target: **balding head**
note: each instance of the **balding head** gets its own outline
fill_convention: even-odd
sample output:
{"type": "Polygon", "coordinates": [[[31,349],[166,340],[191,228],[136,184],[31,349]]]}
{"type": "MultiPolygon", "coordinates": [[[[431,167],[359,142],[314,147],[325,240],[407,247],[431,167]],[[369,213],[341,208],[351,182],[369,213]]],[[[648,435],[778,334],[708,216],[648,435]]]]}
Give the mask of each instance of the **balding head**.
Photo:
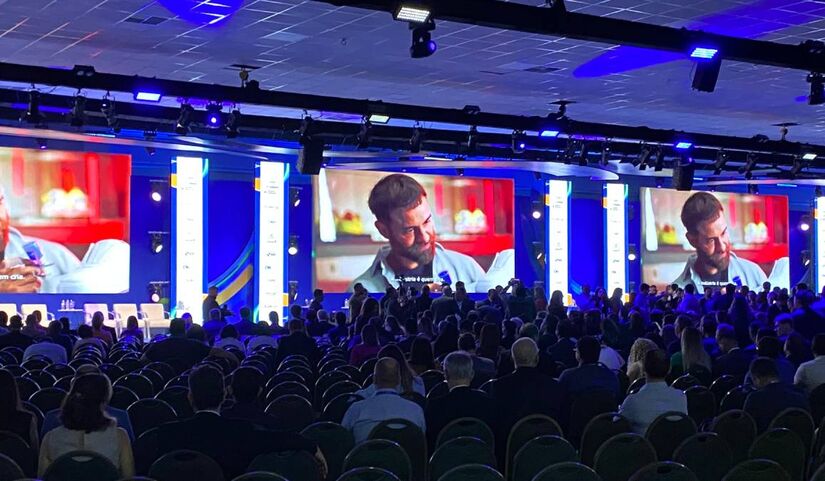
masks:
{"type": "Polygon", "coordinates": [[[511,350],[513,361],[516,367],[535,367],[538,363],[539,352],[538,347],[533,339],[529,338],[519,338],[512,346],[511,350]]]}
{"type": "Polygon", "coordinates": [[[375,366],[374,373],[374,383],[378,389],[395,389],[400,383],[400,374],[398,361],[390,357],[385,357],[380,359],[379,359],[375,366]]]}

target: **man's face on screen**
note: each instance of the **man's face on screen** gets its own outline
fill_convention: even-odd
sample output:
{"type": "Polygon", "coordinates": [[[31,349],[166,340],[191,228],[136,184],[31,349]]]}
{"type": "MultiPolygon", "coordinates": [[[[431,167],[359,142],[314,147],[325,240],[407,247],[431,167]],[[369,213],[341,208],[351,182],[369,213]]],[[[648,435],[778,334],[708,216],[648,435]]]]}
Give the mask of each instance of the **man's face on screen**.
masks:
{"type": "Polygon", "coordinates": [[[429,264],[434,259],[436,236],[434,224],[430,207],[426,198],[422,198],[418,206],[408,209],[401,208],[393,210],[387,223],[377,221],[376,225],[380,233],[389,240],[393,254],[420,264],[429,264]]]}
{"type": "Polygon", "coordinates": [[[699,260],[710,267],[713,267],[721,271],[727,269],[730,261],[731,244],[728,232],[728,226],[724,215],[720,212],[718,216],[715,220],[705,223],[699,225],[696,233],[688,234],[688,239],[692,245],[696,250],[699,260]]]}
{"type": "Polygon", "coordinates": [[[10,223],[10,215],[4,188],[0,185],[0,252],[4,252],[8,243],[10,223]]]}

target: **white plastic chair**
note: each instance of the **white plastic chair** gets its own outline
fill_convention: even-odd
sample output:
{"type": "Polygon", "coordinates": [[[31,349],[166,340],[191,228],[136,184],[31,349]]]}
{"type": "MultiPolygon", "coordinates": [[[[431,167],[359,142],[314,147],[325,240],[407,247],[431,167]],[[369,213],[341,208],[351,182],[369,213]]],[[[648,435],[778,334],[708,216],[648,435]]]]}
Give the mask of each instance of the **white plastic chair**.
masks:
{"type": "Polygon", "coordinates": [[[10,318],[13,316],[18,314],[17,308],[16,304],[7,303],[5,304],[0,304],[0,312],[4,312],[10,318]]]}
{"type": "Polygon", "coordinates": [[[169,312],[165,311],[163,304],[157,303],[141,303],[139,307],[142,315],[145,329],[145,335],[148,339],[152,337],[151,330],[153,328],[168,329],[170,316],[169,312]]]}
{"type": "Polygon", "coordinates": [[[34,311],[40,311],[42,315],[44,320],[50,321],[55,319],[54,314],[50,313],[46,304],[22,304],[20,307],[20,312],[24,320],[29,315],[34,313],[34,311]]]}

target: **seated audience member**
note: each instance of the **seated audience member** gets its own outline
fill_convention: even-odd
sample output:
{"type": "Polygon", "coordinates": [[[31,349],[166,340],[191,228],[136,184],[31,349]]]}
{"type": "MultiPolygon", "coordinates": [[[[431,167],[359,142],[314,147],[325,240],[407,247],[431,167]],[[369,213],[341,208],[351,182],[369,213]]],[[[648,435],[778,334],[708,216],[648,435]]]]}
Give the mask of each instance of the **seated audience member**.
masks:
{"type": "Polygon", "coordinates": [[[275,365],[279,365],[282,360],[290,355],[302,355],[308,358],[311,363],[319,361],[319,351],[315,340],[306,334],[304,320],[293,318],[288,323],[289,335],[280,338],[276,361],[275,365]]]}
{"type": "MultiPolygon", "coordinates": [[[[774,360],[775,362],[780,381],[788,385],[793,385],[796,369],[793,364],[782,356],[782,345],[777,337],[769,336],[759,337],[757,344],[757,353],[759,357],[765,357],[774,360]]],[[[749,373],[745,379],[745,384],[752,384],[749,373]]]]}
{"type": "Polygon", "coordinates": [[[165,453],[182,449],[192,450],[205,454],[218,462],[223,471],[224,479],[232,479],[244,473],[250,462],[259,454],[291,450],[312,452],[318,461],[322,480],[326,473],[325,463],[315,444],[296,434],[258,429],[248,421],[228,418],[219,414],[220,407],[224,400],[224,380],[221,372],[210,366],[199,366],[190,373],[188,380],[190,393],[189,398],[195,412],[194,416],[188,419],[164,424],[158,428],[158,453],[165,453]]]}
{"type": "Polygon", "coordinates": [[[574,324],[567,320],[563,320],[558,323],[556,333],[559,340],[547,350],[553,361],[562,363],[569,368],[575,367],[577,363],[575,351],[576,347],[575,330],[574,324]]]}
{"type": "Polygon", "coordinates": [[[753,354],[741,349],[737,340],[735,329],[731,325],[725,324],[720,324],[717,328],[716,339],[722,353],[716,360],[713,367],[713,377],[717,378],[723,375],[731,375],[739,381],[743,381],[748,371],[750,364],[753,359],[753,354]]]}
{"type": "Polygon", "coordinates": [[[417,404],[401,397],[396,388],[400,383],[400,371],[398,362],[394,359],[388,357],[379,359],[376,364],[374,372],[374,383],[377,389],[372,397],[357,402],[351,405],[345,414],[341,424],[353,433],[356,444],[365,441],[373,428],[381,422],[390,419],[405,419],[420,427],[422,431],[426,433],[425,417],[422,408],[417,404]]]}
{"type": "Polygon", "coordinates": [[[463,352],[454,352],[446,356],[443,364],[445,376],[450,392],[445,396],[432,399],[428,401],[425,412],[426,423],[428,428],[428,440],[432,450],[435,446],[438,435],[444,427],[452,421],[465,417],[480,419],[493,429],[495,418],[495,406],[493,400],[482,391],[473,389],[470,386],[475,374],[473,370],[473,360],[469,355],[463,352]]]}
{"type": "Polygon", "coordinates": [[[232,372],[232,382],[228,390],[235,402],[229,407],[221,410],[221,416],[231,419],[238,419],[247,421],[259,426],[271,429],[276,429],[274,419],[266,414],[260,402],[260,395],[266,382],[262,373],[254,367],[241,367],[232,372]]]}
{"type": "MultiPolygon", "coordinates": [[[[458,343],[459,331],[457,325],[451,322],[443,322],[439,324],[439,333],[433,343],[433,354],[436,359],[442,359],[443,357],[456,349],[458,343]]],[[[452,316],[448,316],[449,320],[452,316]]]]}
{"type": "Polygon", "coordinates": [[[804,363],[814,359],[814,355],[812,351],[812,346],[798,333],[792,332],[784,342],[784,350],[786,358],[797,368],[804,363]]]}
{"type": "Polygon", "coordinates": [[[749,394],[744,405],[744,410],[754,418],[759,433],[764,432],[776,415],[789,408],[801,408],[806,410],[810,409],[807,397],[793,386],[781,382],[775,361],[769,358],[759,357],[752,362],[749,373],[754,385],[758,389],[749,394]]]}
{"type": "Polygon", "coordinates": [[[90,344],[96,347],[100,353],[105,353],[106,349],[103,342],[98,338],[94,337],[94,333],[92,327],[85,324],[83,324],[78,327],[77,332],[79,338],[75,343],[73,350],[73,353],[78,352],[79,348],[85,345],[90,344]]]}
{"type": "Polygon", "coordinates": [[[558,420],[561,411],[562,391],[557,381],[550,376],[542,373],[537,368],[539,353],[536,343],[530,337],[517,340],[510,349],[515,369],[512,373],[493,381],[489,392],[495,403],[496,421],[498,435],[496,445],[503,452],[508,434],[515,423],[526,416],[533,414],[544,414],[558,420]]]}
{"type": "Polygon", "coordinates": [[[339,344],[341,340],[346,338],[348,334],[347,319],[346,313],[342,311],[336,311],[333,316],[336,325],[326,333],[331,343],[335,345],[339,344]]]}
{"type": "Polygon", "coordinates": [[[45,329],[41,326],[40,326],[38,317],[34,314],[29,314],[31,315],[26,316],[25,322],[25,326],[22,328],[21,333],[28,336],[32,338],[38,338],[45,335],[45,329]]]}
{"type": "Polygon", "coordinates": [[[207,338],[211,345],[214,343],[216,338],[227,324],[222,318],[222,315],[220,309],[211,309],[209,313],[209,318],[203,325],[203,327],[206,332],[207,338]]]}
{"type": "Polygon", "coordinates": [[[329,314],[326,310],[321,309],[316,312],[315,319],[307,324],[307,333],[312,337],[319,337],[328,333],[334,326],[330,323],[329,314]]]}
{"type": "Polygon", "coordinates": [[[814,337],[812,346],[815,357],[813,360],[801,364],[795,374],[794,381],[795,385],[804,389],[808,394],[816,388],[825,383],[825,334],[818,334],[814,337]]]}
{"type": "Polygon", "coordinates": [[[788,336],[795,332],[793,328],[793,317],[789,314],[780,314],[775,318],[775,322],[777,334],[782,341],[786,340],[788,336]]]}
{"type": "Polygon", "coordinates": [[[72,349],[72,339],[68,335],[64,334],[62,324],[58,321],[51,321],[47,329],[47,335],[43,338],[53,343],[59,345],[65,352],[66,360],[71,355],[72,349]]]}
{"type": "MultiPolygon", "coordinates": [[[[119,409],[107,404],[104,408],[107,414],[116,421],[117,426],[125,430],[130,440],[134,441],[134,434],[129,416],[127,411],[119,409]]],[[[44,419],[40,433],[40,437],[43,438],[49,432],[61,425],[60,417],[61,413],[60,408],[44,413],[44,419]]],[[[92,374],[101,374],[99,367],[89,364],[78,366],[78,368],[74,376],[75,379],[83,375],[92,374]]]]}
{"type": "Polygon", "coordinates": [[[481,327],[477,346],[476,355],[492,360],[497,366],[503,357],[510,357],[510,351],[504,349],[501,343],[501,333],[500,329],[497,325],[488,323],[481,327]]]}
{"type": "Polygon", "coordinates": [[[638,379],[644,378],[644,360],[648,352],[654,350],[658,349],[658,347],[654,341],[646,338],[639,338],[634,341],[631,347],[627,365],[627,375],[631,384],[638,379]]]}
{"type": "Polygon", "coordinates": [[[9,318],[8,314],[4,311],[0,311],[0,335],[4,334],[8,332],[8,324],[9,318]]]}
{"type": "Polygon", "coordinates": [[[246,347],[239,339],[239,334],[234,324],[228,324],[222,328],[219,335],[220,339],[214,343],[214,347],[222,349],[229,346],[235,347],[244,352],[246,351],[246,347]]]}
{"type": "Polygon", "coordinates": [[[143,344],[144,340],[144,335],[143,331],[139,327],[138,320],[136,316],[130,316],[127,318],[126,329],[121,331],[120,339],[125,340],[132,339],[136,341],[140,344],[143,344]]]}
{"type": "Polygon", "coordinates": [[[476,388],[495,377],[496,373],[496,368],[495,363],[491,360],[477,355],[475,339],[472,334],[466,333],[459,337],[458,346],[459,351],[466,353],[472,359],[474,376],[470,384],[471,387],[476,388]]]}
{"type": "Polygon", "coordinates": [[[111,346],[113,342],[113,338],[110,332],[104,328],[104,314],[99,311],[95,312],[92,318],[92,322],[93,336],[99,339],[104,342],[107,346],[111,346]]]}
{"type": "Polygon", "coordinates": [[[420,375],[425,372],[436,368],[432,347],[431,343],[424,337],[416,337],[412,343],[410,352],[409,363],[415,374],[420,375]]]}
{"type": "Polygon", "coordinates": [[[687,400],[685,395],[682,391],[669,387],[665,381],[669,368],[669,363],[666,353],[658,348],[646,352],[643,364],[644,374],[646,381],[639,391],[628,396],[619,408],[619,412],[629,420],[634,432],[644,435],[649,425],[661,414],[672,411],[687,414],[687,400]]]}
{"type": "Polygon", "coordinates": [[[248,340],[247,343],[246,354],[252,354],[259,348],[262,346],[270,346],[277,347],[278,343],[276,339],[271,335],[258,335],[248,340]]]}
{"type": "Polygon", "coordinates": [[[202,326],[197,324],[192,324],[187,328],[185,337],[187,339],[195,341],[205,345],[208,345],[206,333],[202,326]]]}
{"type": "Polygon", "coordinates": [[[269,322],[271,328],[277,331],[279,331],[281,327],[279,314],[275,311],[270,311],[268,317],[269,322]]]}
{"type": "Polygon", "coordinates": [[[268,329],[257,324],[252,320],[252,310],[248,307],[242,307],[239,314],[241,319],[237,322],[233,324],[237,330],[239,336],[262,335],[269,334],[268,329]]]}
{"type": "Polygon", "coordinates": [[[357,366],[359,366],[368,359],[375,357],[380,349],[377,330],[372,324],[365,325],[361,332],[361,342],[353,347],[350,353],[350,364],[357,366]]]}
{"type": "Polygon", "coordinates": [[[122,477],[130,477],[134,475],[134,463],[130,439],[126,431],[116,425],[116,421],[106,413],[105,409],[112,395],[112,387],[107,377],[101,374],[87,374],[76,378],[63,402],[60,417],[62,425],[46,434],[41,445],[38,467],[38,475],[42,476],[53,461],[60,456],[69,452],[79,450],[93,451],[103,456],[114,464],[122,477]]]}
{"type": "MultiPolygon", "coordinates": [[[[376,357],[380,358],[389,357],[394,359],[398,362],[400,382],[396,389],[399,393],[403,395],[411,393],[416,393],[422,396],[427,396],[423,379],[415,374],[401,351],[397,345],[391,344],[381,349],[376,357]]],[[[365,398],[373,396],[377,389],[374,383],[357,392],[365,398]]]]}
{"type": "Polygon", "coordinates": [[[19,436],[33,448],[38,446],[37,420],[34,415],[22,408],[21,400],[16,382],[12,374],[6,370],[0,370],[0,431],[10,432],[19,436]]]}
{"type": "Polygon", "coordinates": [[[615,373],[598,361],[601,351],[601,344],[595,337],[585,336],[578,341],[576,355],[579,362],[578,367],[565,370],[559,378],[559,384],[565,395],[569,398],[595,391],[604,391],[612,393],[618,400],[619,392],[619,386],[618,379],[615,373]]]}
{"type": "Polygon", "coordinates": [[[164,339],[150,343],[140,359],[145,364],[158,361],[170,364],[180,372],[190,368],[210,355],[227,358],[234,363],[236,358],[222,349],[209,347],[206,343],[186,338],[185,323],[183,319],[172,319],[170,323],[169,336],[164,339]]]}
{"type": "Polygon", "coordinates": [[[56,364],[67,364],[67,354],[64,347],[53,342],[52,343],[50,338],[45,337],[30,346],[24,351],[23,360],[25,361],[34,356],[43,356],[49,359],[56,364]]]}

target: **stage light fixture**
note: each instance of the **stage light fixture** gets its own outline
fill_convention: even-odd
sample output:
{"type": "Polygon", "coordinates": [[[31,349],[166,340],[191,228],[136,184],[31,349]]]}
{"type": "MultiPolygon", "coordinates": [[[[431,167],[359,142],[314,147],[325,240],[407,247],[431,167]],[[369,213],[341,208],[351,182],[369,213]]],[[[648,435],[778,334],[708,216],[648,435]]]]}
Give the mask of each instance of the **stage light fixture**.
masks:
{"type": "Polygon", "coordinates": [[[409,51],[412,58],[425,58],[430,56],[436,52],[437,48],[436,42],[432,40],[430,32],[435,29],[435,23],[431,20],[414,28],[414,24],[410,24],[412,31],[412,42],[409,51]]]}
{"type": "Polygon", "coordinates": [[[114,100],[107,95],[107,96],[103,98],[100,109],[101,112],[105,118],[108,126],[115,133],[119,133],[121,130],[114,100]]]}
{"type": "Polygon", "coordinates": [[[386,124],[390,121],[390,116],[385,114],[373,113],[368,116],[368,120],[374,124],[386,124]]]}
{"type": "Polygon", "coordinates": [[[81,127],[84,125],[86,117],[85,113],[86,97],[79,94],[74,97],[73,104],[72,108],[69,114],[69,122],[71,126],[77,127],[81,127]]]}
{"type": "Polygon", "coordinates": [[[511,150],[515,153],[523,153],[526,147],[526,136],[523,131],[519,130],[513,130],[511,137],[511,150]]]}
{"type": "Polygon", "coordinates": [[[27,109],[22,115],[20,120],[29,124],[39,125],[43,123],[44,117],[40,110],[40,93],[36,90],[31,90],[29,93],[29,97],[27,109]]]}
{"type": "Polygon", "coordinates": [[[300,195],[301,193],[301,189],[297,187],[291,187],[290,190],[290,202],[293,207],[297,207],[301,204],[301,199],[300,195]]]}
{"type": "Polygon", "coordinates": [[[805,153],[802,155],[802,159],[806,161],[812,161],[816,159],[817,158],[817,154],[808,152],[810,153],[805,153]]]}
{"type": "Polygon", "coordinates": [[[239,134],[239,128],[241,121],[242,117],[239,109],[235,108],[229,114],[227,118],[226,123],[224,128],[227,138],[236,138],[239,134]]]}
{"type": "Polygon", "coordinates": [[[476,152],[478,145],[478,131],[476,126],[471,126],[469,129],[465,152],[469,154],[472,154],[476,152]]]}
{"type": "Polygon", "coordinates": [[[162,98],[162,94],[157,92],[147,91],[134,91],[133,96],[134,100],[141,101],[153,102],[158,103],[162,98]]]}
{"type": "Polygon", "coordinates": [[[602,151],[601,155],[600,164],[603,168],[609,165],[609,161],[611,156],[611,147],[609,142],[605,141],[602,145],[602,151]]]}
{"type": "Polygon", "coordinates": [[[371,137],[372,133],[372,124],[366,117],[362,124],[359,132],[356,137],[357,147],[360,148],[365,148],[369,147],[371,137]]]}
{"type": "Polygon", "coordinates": [[[157,283],[150,283],[148,287],[148,291],[150,295],[150,300],[155,303],[161,302],[162,294],[162,286],[157,283]]]}
{"type": "Polygon", "coordinates": [[[627,249],[627,257],[628,261],[633,262],[637,260],[637,248],[635,244],[628,244],[627,249]]]}
{"type": "Polygon", "coordinates": [[[558,136],[560,132],[557,130],[544,130],[540,131],[539,136],[545,138],[553,138],[558,137],[558,136]]]}
{"type": "Polygon", "coordinates": [[[413,129],[411,137],[409,141],[409,149],[411,153],[419,153],[424,139],[424,133],[420,126],[417,123],[413,129]]]}
{"type": "Polygon", "coordinates": [[[757,162],[757,158],[756,154],[751,152],[747,154],[746,161],[745,165],[739,168],[739,172],[745,175],[745,179],[749,180],[753,178],[753,174],[752,172],[755,167],[757,162]]]}
{"type": "Polygon", "coordinates": [[[46,139],[38,138],[36,140],[37,145],[40,150],[44,150],[48,148],[48,144],[46,139]]]}
{"type": "Polygon", "coordinates": [[[802,232],[806,232],[810,231],[812,224],[813,220],[811,215],[806,214],[800,217],[799,228],[802,232]]]}
{"type": "Polygon", "coordinates": [[[690,55],[691,58],[700,59],[711,59],[715,57],[718,52],[718,49],[707,47],[695,47],[690,55]]]}
{"type": "Polygon", "coordinates": [[[423,5],[407,3],[401,3],[395,12],[394,15],[395,20],[400,21],[404,21],[416,23],[424,23],[429,20],[431,13],[430,9],[423,5]]]}
{"type": "Polygon", "coordinates": [[[675,149],[684,150],[686,150],[692,148],[693,144],[691,142],[685,141],[680,141],[673,145],[675,149]]]}
{"type": "Polygon", "coordinates": [[[793,164],[789,172],[790,179],[794,179],[803,170],[804,166],[803,159],[797,156],[793,160],[793,164]]]}
{"type": "Polygon", "coordinates": [[[816,72],[812,72],[807,77],[807,82],[810,83],[810,92],[808,98],[808,105],[819,105],[825,103],[825,80],[822,74],[816,72]]]}
{"type": "Polygon", "coordinates": [[[808,267],[811,263],[811,251],[809,250],[803,250],[801,251],[800,252],[800,256],[801,262],[804,267],[808,267]]]}
{"type": "Polygon", "coordinates": [[[151,249],[154,254],[158,254],[162,252],[164,248],[163,235],[158,232],[150,232],[151,238],[151,249]]]}
{"type": "Polygon", "coordinates": [[[222,104],[218,103],[209,103],[206,107],[206,119],[205,123],[207,127],[213,129],[221,127],[222,119],[222,104]]]}
{"type": "Polygon", "coordinates": [[[192,117],[194,113],[194,109],[191,105],[187,103],[183,103],[181,106],[179,116],[176,122],[175,131],[181,135],[185,135],[189,133],[189,127],[192,121],[192,117]]]}
{"type": "MultiPolygon", "coordinates": [[[[692,81],[692,89],[704,92],[714,92],[721,67],[721,55],[715,53],[709,57],[692,57],[695,64],[695,69],[692,81]]],[[[714,49],[708,49],[707,54],[714,49]]]]}
{"type": "Polygon", "coordinates": [[[287,251],[289,255],[293,256],[297,254],[298,252],[298,236],[294,235],[290,235],[289,238],[287,251]]]}
{"type": "Polygon", "coordinates": [[[150,196],[153,201],[158,203],[162,201],[163,197],[163,190],[162,181],[151,181],[151,191],[150,196]]]}
{"type": "Polygon", "coordinates": [[[542,218],[544,208],[544,204],[538,200],[534,200],[532,203],[532,219],[538,220],[542,218]]]}
{"type": "Polygon", "coordinates": [[[728,160],[728,154],[723,150],[719,150],[717,153],[715,162],[714,163],[714,175],[720,175],[722,172],[728,160]]]}
{"type": "Polygon", "coordinates": [[[654,167],[654,172],[659,172],[663,170],[664,166],[664,150],[660,145],[656,152],[656,157],[654,167]]]}

